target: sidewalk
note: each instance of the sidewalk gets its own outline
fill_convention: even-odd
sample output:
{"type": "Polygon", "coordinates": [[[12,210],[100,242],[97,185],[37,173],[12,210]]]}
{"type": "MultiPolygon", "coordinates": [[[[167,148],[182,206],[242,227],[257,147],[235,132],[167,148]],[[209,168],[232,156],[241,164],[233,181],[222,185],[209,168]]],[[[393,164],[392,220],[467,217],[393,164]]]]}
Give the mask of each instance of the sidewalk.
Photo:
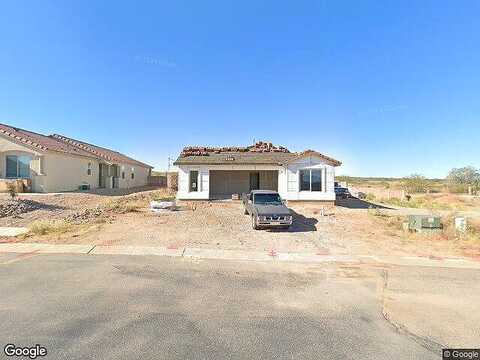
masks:
{"type": "Polygon", "coordinates": [[[34,253],[38,254],[59,253],[99,255],[142,255],[178,257],[197,259],[212,259],[246,261],[277,262],[320,263],[338,262],[345,263],[372,264],[388,264],[402,266],[417,266],[451,268],[480,269],[480,262],[459,258],[446,258],[442,259],[413,256],[383,256],[361,255],[329,255],[310,253],[286,253],[278,252],[273,249],[267,252],[260,252],[213,249],[174,247],[169,248],[163,247],[131,246],[106,246],[63,244],[19,243],[0,243],[0,253],[34,253]]]}

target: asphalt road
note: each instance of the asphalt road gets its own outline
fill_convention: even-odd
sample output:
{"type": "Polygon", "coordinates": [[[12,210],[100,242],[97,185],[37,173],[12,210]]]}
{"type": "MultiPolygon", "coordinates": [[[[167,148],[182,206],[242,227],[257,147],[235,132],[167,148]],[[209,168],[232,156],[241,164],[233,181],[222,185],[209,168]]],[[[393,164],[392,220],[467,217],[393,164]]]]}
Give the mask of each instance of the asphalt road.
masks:
{"type": "Polygon", "coordinates": [[[345,265],[307,265],[242,263],[139,256],[0,254],[0,340],[2,349],[8,343],[23,346],[39,344],[48,348],[47,359],[360,359],[441,359],[438,350],[393,326],[382,315],[384,303],[382,269],[370,269],[345,265]]]}

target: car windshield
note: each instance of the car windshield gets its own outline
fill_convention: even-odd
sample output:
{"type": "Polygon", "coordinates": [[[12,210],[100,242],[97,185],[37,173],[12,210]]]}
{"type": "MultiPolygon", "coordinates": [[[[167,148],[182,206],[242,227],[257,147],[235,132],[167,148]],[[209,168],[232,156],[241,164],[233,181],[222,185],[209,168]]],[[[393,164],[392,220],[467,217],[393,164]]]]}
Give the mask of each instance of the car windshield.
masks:
{"type": "Polygon", "coordinates": [[[254,197],[254,202],[255,204],[274,205],[282,204],[281,197],[277,194],[272,193],[270,194],[266,193],[268,194],[255,194],[254,197]]]}

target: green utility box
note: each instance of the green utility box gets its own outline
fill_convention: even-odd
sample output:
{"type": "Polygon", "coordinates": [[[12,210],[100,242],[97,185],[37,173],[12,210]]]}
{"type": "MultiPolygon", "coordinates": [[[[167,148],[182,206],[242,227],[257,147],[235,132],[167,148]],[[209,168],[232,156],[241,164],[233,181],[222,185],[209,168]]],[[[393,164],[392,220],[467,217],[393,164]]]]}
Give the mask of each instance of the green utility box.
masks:
{"type": "Polygon", "coordinates": [[[434,231],[438,231],[442,229],[442,224],[440,216],[417,215],[408,215],[408,229],[411,231],[421,232],[434,231]]]}

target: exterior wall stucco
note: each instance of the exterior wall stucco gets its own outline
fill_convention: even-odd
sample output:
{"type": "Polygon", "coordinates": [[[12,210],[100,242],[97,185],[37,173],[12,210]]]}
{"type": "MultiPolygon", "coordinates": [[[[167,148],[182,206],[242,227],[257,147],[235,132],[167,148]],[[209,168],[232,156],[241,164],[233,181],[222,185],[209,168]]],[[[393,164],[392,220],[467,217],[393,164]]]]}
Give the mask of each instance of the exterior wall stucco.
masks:
{"type": "Polygon", "coordinates": [[[148,184],[148,178],[150,174],[150,168],[141,167],[136,165],[124,164],[120,164],[119,183],[119,188],[131,188],[145,186],[148,184]],[[132,180],[132,173],[134,174],[134,178],[132,180]],[[122,177],[122,173],[124,173],[124,178],[122,177]]]}
{"type": "Polygon", "coordinates": [[[81,157],[77,157],[54,153],[48,153],[44,155],[43,164],[45,179],[43,189],[35,189],[35,191],[42,192],[52,192],[71,191],[78,190],[80,185],[87,184],[93,189],[98,187],[98,161],[95,159],[81,157]],[[91,165],[91,175],[88,175],[87,171],[89,162],[91,165]]]}
{"type": "MultiPolygon", "coordinates": [[[[214,194],[210,194],[210,171],[220,170],[233,171],[239,171],[240,176],[242,171],[253,171],[272,170],[278,171],[278,191],[283,199],[291,200],[335,201],[334,183],[335,179],[335,167],[329,164],[319,157],[311,156],[299,160],[287,166],[263,165],[205,165],[201,166],[187,165],[179,165],[179,185],[177,196],[178,199],[189,200],[206,200],[211,199],[214,194]],[[320,169],[322,172],[322,191],[299,191],[299,169],[320,169]],[[189,176],[191,170],[195,170],[199,172],[199,191],[195,192],[189,192],[189,176]]],[[[213,181],[218,182],[217,178],[213,181]]],[[[246,183],[246,177],[243,182],[246,183]]]]}
{"type": "MultiPolygon", "coordinates": [[[[99,160],[92,158],[65,154],[54,152],[38,152],[26,146],[23,146],[0,136],[0,178],[6,177],[6,155],[28,155],[32,157],[30,164],[30,177],[32,181],[32,190],[35,192],[51,192],[74,191],[79,189],[79,185],[88,184],[92,190],[99,187],[99,160]],[[88,164],[90,164],[91,174],[88,176],[88,164]]],[[[128,188],[144,186],[148,184],[148,178],[150,174],[150,169],[142,166],[126,164],[120,164],[120,169],[125,168],[125,179],[121,179],[121,169],[119,174],[118,185],[119,188],[128,188]],[[132,171],[135,175],[133,180],[131,177],[132,171]]]]}
{"type": "Polygon", "coordinates": [[[287,200],[306,200],[329,201],[335,201],[335,196],[334,187],[335,169],[333,166],[327,163],[323,159],[313,156],[303,158],[282,168],[279,172],[279,192],[282,197],[287,200]],[[299,169],[320,169],[322,172],[322,191],[300,191],[299,178],[299,169]]]}
{"type": "Polygon", "coordinates": [[[185,200],[207,200],[210,198],[209,193],[209,167],[203,166],[179,166],[178,179],[178,185],[177,198],[185,200]],[[199,175],[198,183],[199,191],[193,192],[189,192],[189,183],[190,171],[198,171],[199,175]]]}

